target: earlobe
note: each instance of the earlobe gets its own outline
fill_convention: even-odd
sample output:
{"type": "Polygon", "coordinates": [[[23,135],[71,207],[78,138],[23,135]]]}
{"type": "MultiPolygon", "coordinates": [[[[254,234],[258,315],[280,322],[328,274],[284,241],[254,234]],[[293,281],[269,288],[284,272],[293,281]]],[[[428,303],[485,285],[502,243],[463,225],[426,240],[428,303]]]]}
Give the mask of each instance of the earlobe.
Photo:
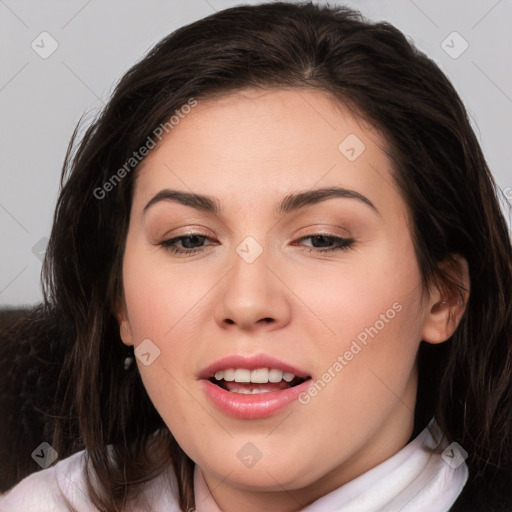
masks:
{"type": "Polygon", "coordinates": [[[120,336],[123,343],[128,346],[132,346],[134,345],[132,333],[130,325],[127,319],[125,319],[119,322],[120,328],[120,336]]]}
{"type": "Polygon", "coordinates": [[[116,307],[116,317],[119,325],[120,331],[120,336],[123,343],[128,346],[134,346],[133,335],[128,317],[126,305],[123,300],[121,304],[116,307]]]}
{"type": "Polygon", "coordinates": [[[459,324],[466,308],[469,297],[469,272],[467,261],[461,255],[453,255],[450,259],[443,263],[440,267],[445,276],[447,281],[433,291],[430,296],[430,301],[425,305],[426,313],[422,334],[422,339],[427,342],[433,344],[441,343],[447,340],[452,336],[459,324]]]}

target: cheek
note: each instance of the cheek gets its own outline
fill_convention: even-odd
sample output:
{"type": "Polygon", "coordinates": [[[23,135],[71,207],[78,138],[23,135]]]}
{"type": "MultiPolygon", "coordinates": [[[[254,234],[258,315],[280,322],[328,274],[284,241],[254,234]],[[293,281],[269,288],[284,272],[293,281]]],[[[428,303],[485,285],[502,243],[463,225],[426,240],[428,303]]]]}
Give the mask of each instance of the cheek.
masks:
{"type": "Polygon", "coordinates": [[[340,263],[324,262],[317,264],[314,272],[289,273],[288,282],[293,282],[294,292],[303,299],[309,310],[308,315],[309,322],[304,322],[304,329],[310,329],[309,339],[316,340],[322,353],[332,354],[349,346],[355,338],[363,343],[371,339],[386,339],[388,344],[398,343],[398,338],[410,339],[412,334],[414,344],[421,325],[420,306],[421,280],[412,244],[406,238],[404,241],[392,240],[386,244],[380,244],[375,250],[355,253],[340,263]]]}
{"type": "Polygon", "coordinates": [[[123,269],[125,296],[135,347],[148,338],[158,349],[158,357],[147,366],[137,357],[136,362],[144,385],[153,404],[162,418],[171,429],[180,431],[181,425],[188,425],[186,405],[190,408],[190,397],[185,388],[185,376],[189,377],[197,370],[193,365],[194,359],[193,330],[191,326],[195,311],[194,306],[205,292],[193,285],[197,280],[190,281],[190,276],[184,275],[177,266],[173,266],[171,275],[170,265],[155,264],[156,258],[137,248],[132,251],[127,247],[123,269]]]}
{"type": "Polygon", "coordinates": [[[128,237],[123,266],[123,286],[131,325],[135,335],[135,339],[152,338],[159,340],[165,338],[184,320],[195,304],[199,301],[207,283],[194,279],[186,269],[186,265],[169,265],[169,261],[161,248],[149,246],[146,241],[128,237]]]}
{"type": "MultiPolygon", "coordinates": [[[[317,318],[302,323],[303,332],[307,332],[307,338],[315,341],[313,361],[315,373],[324,382],[330,382],[323,392],[322,407],[326,407],[341,418],[348,411],[357,415],[373,414],[378,403],[384,408],[395,400],[395,394],[399,396],[408,384],[421,338],[422,321],[421,310],[421,281],[412,244],[406,242],[400,245],[392,244],[372,253],[371,257],[358,259],[354,265],[341,266],[334,272],[325,267],[312,278],[306,280],[310,284],[314,281],[323,285],[303,287],[298,293],[305,294],[309,287],[307,302],[317,318]],[[340,396],[344,398],[340,408],[340,396]]],[[[355,422],[351,424],[363,424],[369,418],[360,418],[363,423],[355,422]]],[[[319,400],[315,406],[322,406],[319,400]]]]}
{"type": "Polygon", "coordinates": [[[155,253],[161,249],[145,246],[141,243],[136,244],[128,239],[123,266],[123,283],[126,302],[135,348],[144,340],[148,339],[158,347],[159,355],[152,366],[146,366],[137,360],[141,375],[152,398],[159,396],[160,383],[165,389],[176,385],[178,389],[183,376],[197,371],[194,355],[197,348],[197,341],[204,337],[204,326],[199,319],[205,317],[205,297],[217,280],[216,276],[201,274],[191,274],[188,265],[170,265],[165,255],[155,253]]]}

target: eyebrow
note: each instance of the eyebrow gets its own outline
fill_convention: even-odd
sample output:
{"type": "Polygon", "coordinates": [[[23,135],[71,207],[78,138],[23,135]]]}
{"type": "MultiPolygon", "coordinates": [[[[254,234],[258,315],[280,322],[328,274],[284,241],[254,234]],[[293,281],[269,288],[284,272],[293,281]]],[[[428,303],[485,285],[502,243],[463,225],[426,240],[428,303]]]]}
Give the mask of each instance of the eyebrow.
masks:
{"type": "MultiPolygon", "coordinates": [[[[285,196],[275,210],[277,215],[282,215],[334,198],[345,198],[358,200],[368,206],[380,215],[380,213],[374,204],[367,198],[363,195],[353,190],[337,187],[328,187],[319,189],[304,191],[285,196]]],[[[146,205],[143,210],[143,214],[154,204],[164,201],[170,201],[194,208],[201,211],[218,215],[221,211],[219,200],[211,196],[170,189],[163,189],[156,194],[146,205]]]]}

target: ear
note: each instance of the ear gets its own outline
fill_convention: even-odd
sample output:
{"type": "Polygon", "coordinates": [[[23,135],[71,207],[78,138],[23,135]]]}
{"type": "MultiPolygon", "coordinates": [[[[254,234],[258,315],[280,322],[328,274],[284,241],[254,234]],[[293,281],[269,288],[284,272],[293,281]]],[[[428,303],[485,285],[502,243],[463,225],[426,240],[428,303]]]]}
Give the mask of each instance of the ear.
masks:
{"type": "Polygon", "coordinates": [[[128,346],[134,346],[133,334],[128,316],[126,303],[123,295],[122,299],[119,299],[116,305],[116,310],[115,315],[117,319],[120,329],[120,336],[123,343],[128,346]]]}
{"type": "Polygon", "coordinates": [[[470,286],[468,265],[466,259],[459,255],[455,254],[440,264],[440,268],[447,277],[447,281],[437,285],[430,291],[422,333],[422,340],[432,344],[442,343],[452,336],[459,324],[468,303],[470,286]]]}

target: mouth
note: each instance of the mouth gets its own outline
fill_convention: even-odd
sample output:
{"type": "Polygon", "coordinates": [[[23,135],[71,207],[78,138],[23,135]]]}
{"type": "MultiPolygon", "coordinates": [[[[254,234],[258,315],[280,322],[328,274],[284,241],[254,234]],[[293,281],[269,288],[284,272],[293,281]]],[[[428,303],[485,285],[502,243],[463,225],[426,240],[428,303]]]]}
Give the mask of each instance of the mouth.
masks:
{"type": "Polygon", "coordinates": [[[313,382],[313,377],[305,371],[273,357],[263,354],[249,356],[233,355],[221,359],[210,365],[197,375],[203,391],[212,404],[222,413],[238,419],[262,419],[271,417],[278,414],[294,404],[300,395],[306,391],[313,382]]]}
{"type": "Polygon", "coordinates": [[[208,380],[213,384],[228,392],[243,394],[255,394],[268,393],[287,389],[295,387],[310,379],[311,376],[302,377],[289,372],[285,372],[276,368],[259,368],[251,370],[244,368],[229,368],[225,370],[218,370],[208,380]]]}

